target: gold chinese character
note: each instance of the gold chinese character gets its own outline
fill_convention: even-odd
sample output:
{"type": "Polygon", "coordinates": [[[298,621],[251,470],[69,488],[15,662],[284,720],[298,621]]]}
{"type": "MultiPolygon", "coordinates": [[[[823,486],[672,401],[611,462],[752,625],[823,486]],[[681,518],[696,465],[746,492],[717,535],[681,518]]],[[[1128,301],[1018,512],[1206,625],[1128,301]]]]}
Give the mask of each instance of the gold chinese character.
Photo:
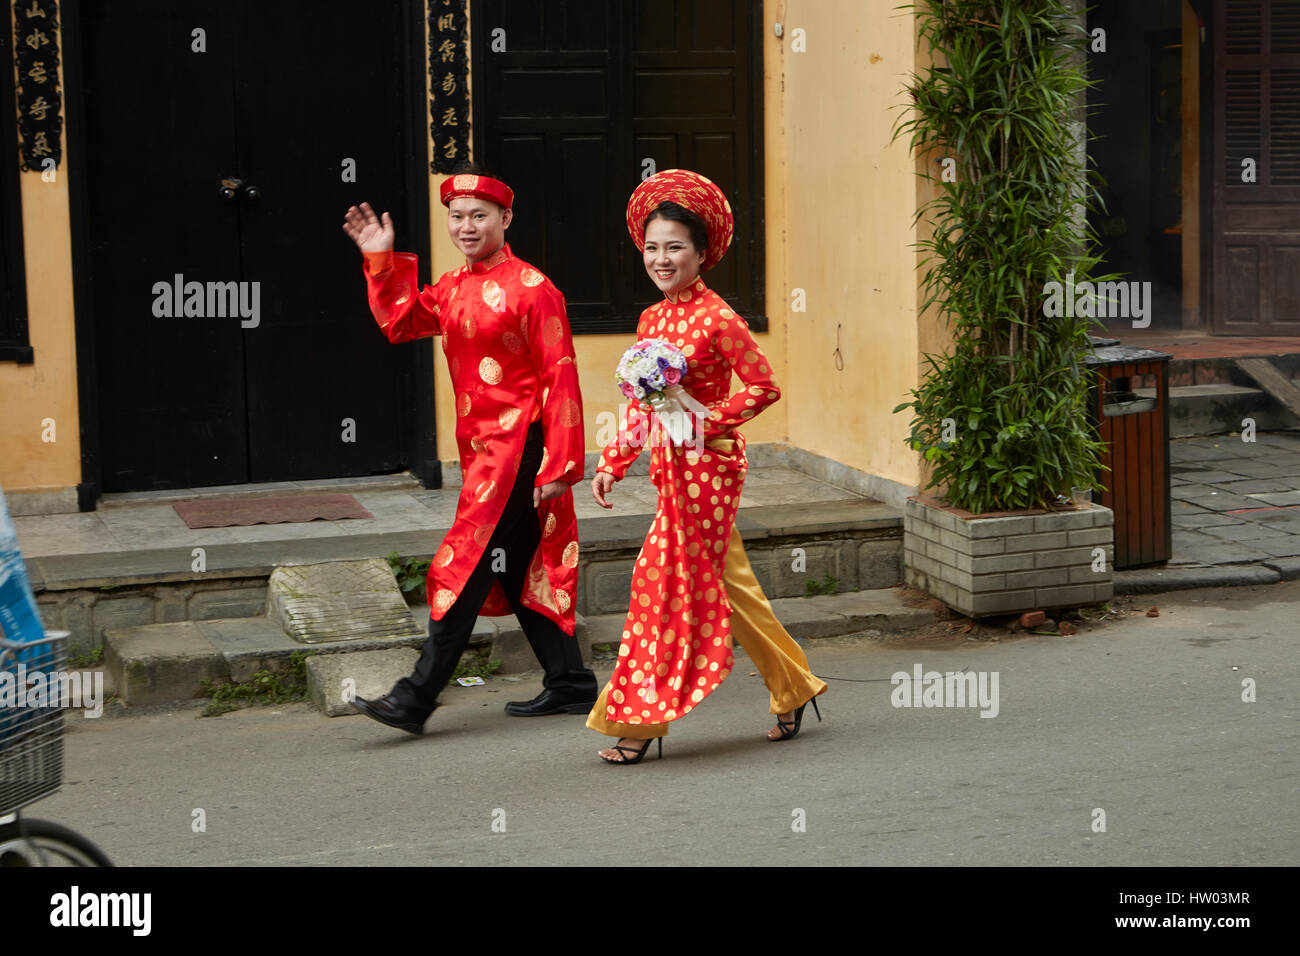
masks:
{"type": "Polygon", "coordinates": [[[437,31],[446,31],[452,29],[454,18],[454,14],[444,14],[439,17],[437,21],[437,31]]]}
{"type": "Polygon", "coordinates": [[[27,74],[36,84],[43,84],[48,80],[48,75],[43,61],[36,61],[27,74]]]}
{"type": "Polygon", "coordinates": [[[450,40],[444,39],[438,49],[442,62],[449,62],[455,58],[456,51],[456,47],[450,40]]]}
{"type": "Polygon", "coordinates": [[[49,44],[50,40],[42,31],[37,30],[25,38],[25,42],[33,49],[38,49],[42,46],[49,44]]]}
{"type": "Polygon", "coordinates": [[[441,123],[445,126],[458,126],[455,108],[446,108],[443,112],[441,123]]]}
{"type": "Polygon", "coordinates": [[[453,93],[457,88],[456,80],[453,74],[449,73],[442,78],[441,85],[441,89],[443,93],[453,93]]]}
{"type": "Polygon", "coordinates": [[[30,8],[24,12],[28,19],[35,17],[45,18],[46,14],[44,10],[40,9],[37,4],[36,0],[33,0],[30,8]]]}
{"type": "Polygon", "coordinates": [[[453,159],[457,156],[458,151],[454,140],[449,139],[443,149],[443,154],[446,159],[453,159]]]}
{"type": "Polygon", "coordinates": [[[33,138],[33,142],[30,149],[31,155],[35,157],[48,155],[52,152],[47,141],[47,135],[45,131],[38,131],[33,138]]]}
{"type": "Polygon", "coordinates": [[[52,104],[47,103],[43,96],[36,99],[29,108],[29,113],[38,120],[44,120],[48,111],[54,108],[52,104]]]}

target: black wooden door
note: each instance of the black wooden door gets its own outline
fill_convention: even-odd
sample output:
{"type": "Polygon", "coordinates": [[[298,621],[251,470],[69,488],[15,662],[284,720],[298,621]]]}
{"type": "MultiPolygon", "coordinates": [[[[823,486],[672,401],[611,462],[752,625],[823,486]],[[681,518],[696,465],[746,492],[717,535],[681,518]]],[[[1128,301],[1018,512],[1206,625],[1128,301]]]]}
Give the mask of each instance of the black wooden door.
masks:
{"type": "Polygon", "coordinates": [[[1217,0],[1214,9],[1214,185],[1213,332],[1220,334],[1257,335],[1300,335],[1300,4],[1293,0],[1217,0]]]}
{"type": "Polygon", "coordinates": [[[650,169],[689,168],[716,182],[727,194],[736,217],[734,245],[723,262],[705,277],[711,287],[741,311],[757,331],[765,330],[762,271],[762,165],[760,5],[735,0],[653,3],[642,0],[474,0],[471,6],[474,49],[476,156],[507,180],[515,190],[515,217],[507,235],[515,253],[541,267],[567,296],[571,326],[578,333],[634,331],[640,311],[659,297],[627,235],[624,217],[627,197],[650,169]]]}
{"type": "Polygon", "coordinates": [[[274,3],[148,0],[99,0],[81,5],[88,229],[103,488],[112,491],[362,475],[392,471],[410,463],[417,347],[390,347],[368,313],[357,252],[339,228],[346,207],[363,199],[394,213],[403,249],[427,226],[422,131],[418,117],[423,89],[418,66],[412,71],[407,40],[420,24],[421,5],[398,1],[338,6],[286,0],[274,3]],[[217,184],[224,177],[241,179],[246,187],[224,199],[217,184]],[[181,314],[175,314],[176,297],[159,291],[180,285],[181,314]]]}

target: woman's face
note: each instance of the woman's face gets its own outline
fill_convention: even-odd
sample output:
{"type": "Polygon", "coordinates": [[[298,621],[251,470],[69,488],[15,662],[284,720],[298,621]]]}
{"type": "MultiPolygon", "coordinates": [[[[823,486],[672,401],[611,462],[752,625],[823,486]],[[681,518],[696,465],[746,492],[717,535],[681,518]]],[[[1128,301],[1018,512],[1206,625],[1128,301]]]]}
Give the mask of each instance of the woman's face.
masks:
{"type": "Polygon", "coordinates": [[[655,218],[646,226],[643,258],[647,274],[664,295],[674,294],[687,288],[698,276],[705,257],[705,250],[695,250],[688,227],[683,223],[662,218],[655,218]]]}

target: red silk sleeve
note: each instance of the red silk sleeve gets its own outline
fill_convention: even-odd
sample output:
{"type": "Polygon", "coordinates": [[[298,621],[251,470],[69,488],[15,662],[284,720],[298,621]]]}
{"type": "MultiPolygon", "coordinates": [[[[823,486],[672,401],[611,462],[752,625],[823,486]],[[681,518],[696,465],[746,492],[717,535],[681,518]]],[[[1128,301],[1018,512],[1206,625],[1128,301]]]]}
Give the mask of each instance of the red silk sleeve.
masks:
{"type": "Polygon", "coordinates": [[[363,273],[366,277],[369,306],[380,328],[391,343],[396,344],[442,333],[439,320],[442,282],[418,292],[417,258],[413,253],[363,252],[363,273]]]}
{"type": "Polygon", "coordinates": [[[542,465],[535,479],[535,488],[557,480],[571,485],[583,479],[585,449],[582,404],[575,354],[563,296],[548,279],[535,287],[527,305],[527,337],[533,364],[539,379],[544,449],[542,465]]]}
{"type": "Polygon", "coordinates": [[[650,425],[649,414],[639,402],[631,401],[627,404],[620,430],[614,441],[605,447],[596,471],[612,474],[617,482],[622,480],[646,443],[650,425]]]}
{"type": "Polygon", "coordinates": [[[733,313],[730,317],[721,321],[713,336],[713,346],[746,385],[744,389],[734,394],[724,403],[715,407],[712,415],[705,423],[705,440],[715,437],[750,420],[765,408],[780,399],[780,391],[773,376],[770,364],[756,342],[747,324],[739,315],[733,313]],[[729,343],[729,348],[724,348],[723,341],[729,343]]]}

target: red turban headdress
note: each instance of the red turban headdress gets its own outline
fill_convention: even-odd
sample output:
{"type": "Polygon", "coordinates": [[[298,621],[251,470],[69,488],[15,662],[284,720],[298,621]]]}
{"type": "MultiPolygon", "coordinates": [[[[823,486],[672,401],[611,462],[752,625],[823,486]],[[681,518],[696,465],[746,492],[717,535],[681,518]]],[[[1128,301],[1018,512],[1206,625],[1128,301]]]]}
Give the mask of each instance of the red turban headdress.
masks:
{"type": "Polygon", "coordinates": [[[448,207],[453,199],[467,197],[481,198],[495,203],[508,209],[512,209],[513,199],[513,191],[502,181],[486,176],[474,174],[459,174],[450,177],[444,181],[440,189],[440,198],[443,205],[448,207]]]}
{"type": "Polygon", "coordinates": [[[627,208],[627,227],[639,251],[644,251],[644,221],[662,201],[672,201],[701,217],[706,224],[709,244],[700,272],[706,271],[720,262],[732,242],[734,230],[734,217],[728,201],[718,186],[708,179],[694,172],[678,169],[660,171],[642,182],[631,195],[627,208]]]}

